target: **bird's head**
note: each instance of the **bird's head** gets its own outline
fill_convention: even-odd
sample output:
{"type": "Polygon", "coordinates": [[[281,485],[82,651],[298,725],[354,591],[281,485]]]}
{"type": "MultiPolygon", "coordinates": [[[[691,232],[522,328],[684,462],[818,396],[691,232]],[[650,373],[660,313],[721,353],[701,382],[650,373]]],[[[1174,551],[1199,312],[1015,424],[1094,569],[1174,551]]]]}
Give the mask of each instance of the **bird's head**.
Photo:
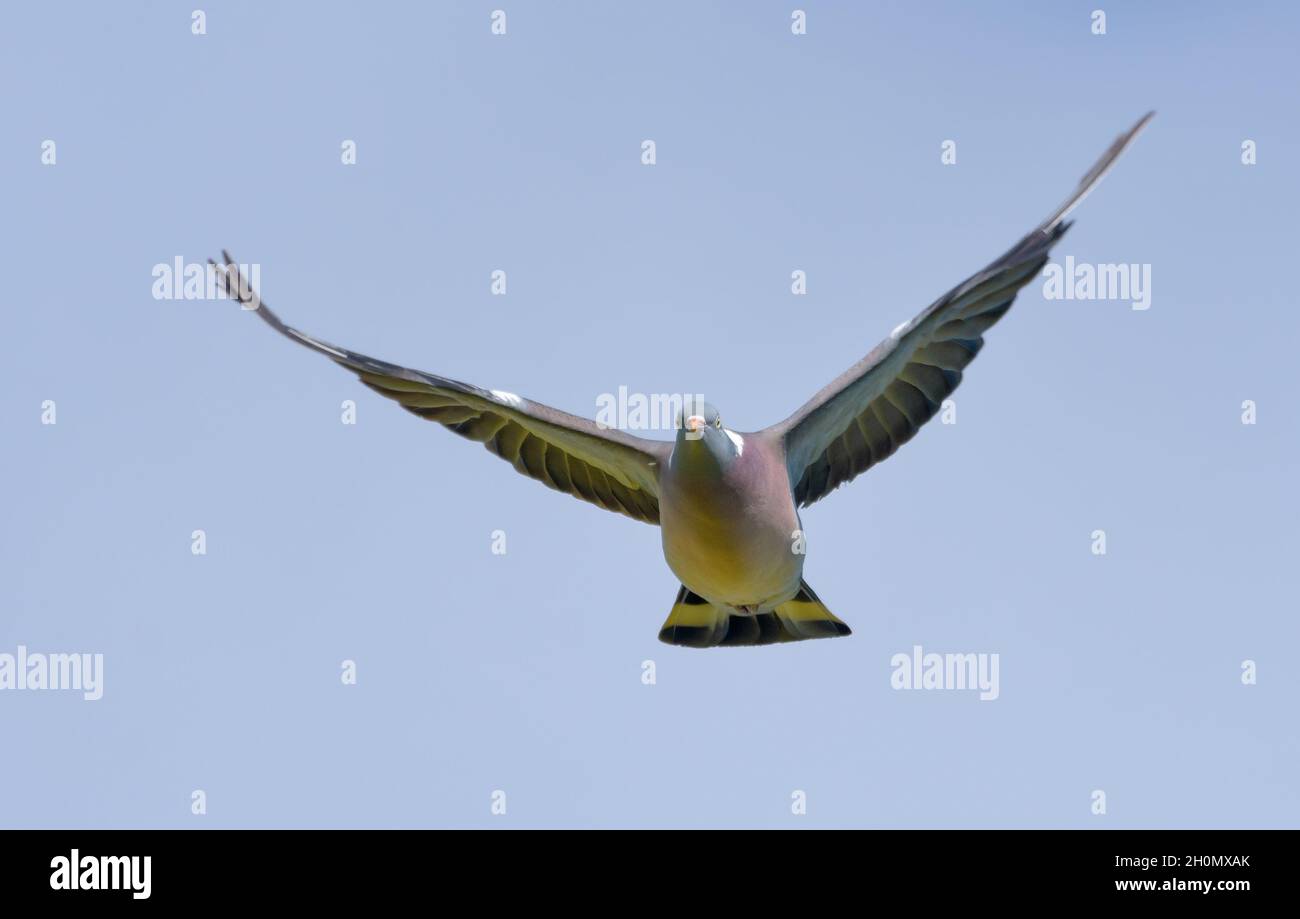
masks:
{"type": "Polygon", "coordinates": [[[743,438],[724,427],[719,411],[709,403],[688,401],[678,417],[675,452],[684,459],[689,458],[696,461],[710,460],[718,466],[724,466],[743,452],[743,438]]]}

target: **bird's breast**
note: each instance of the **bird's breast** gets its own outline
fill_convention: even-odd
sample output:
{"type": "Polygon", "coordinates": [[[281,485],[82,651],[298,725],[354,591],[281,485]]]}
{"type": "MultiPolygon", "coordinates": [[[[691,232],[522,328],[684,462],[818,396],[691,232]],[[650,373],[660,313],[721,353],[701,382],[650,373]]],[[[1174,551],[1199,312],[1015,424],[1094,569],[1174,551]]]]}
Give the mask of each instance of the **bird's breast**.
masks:
{"type": "Polygon", "coordinates": [[[660,520],[665,561],[686,587],[712,602],[735,606],[748,605],[773,606],[797,592],[802,571],[802,537],[784,463],[759,451],[746,451],[717,476],[692,475],[668,467],[661,481],[660,520]]]}

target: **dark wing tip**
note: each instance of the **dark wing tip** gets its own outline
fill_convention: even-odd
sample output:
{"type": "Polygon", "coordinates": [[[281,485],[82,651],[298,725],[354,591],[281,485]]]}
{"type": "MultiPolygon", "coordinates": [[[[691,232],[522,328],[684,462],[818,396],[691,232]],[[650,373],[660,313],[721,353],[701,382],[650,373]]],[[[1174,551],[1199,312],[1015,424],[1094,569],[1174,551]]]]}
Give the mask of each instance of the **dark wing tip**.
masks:
{"type": "Polygon", "coordinates": [[[1064,219],[1091,191],[1112,167],[1121,155],[1156,114],[1153,109],[1144,115],[1127,131],[1119,135],[1116,139],[1082,178],[1075,190],[1065,202],[1041,225],[1040,229],[1049,230],[1064,219]]]}

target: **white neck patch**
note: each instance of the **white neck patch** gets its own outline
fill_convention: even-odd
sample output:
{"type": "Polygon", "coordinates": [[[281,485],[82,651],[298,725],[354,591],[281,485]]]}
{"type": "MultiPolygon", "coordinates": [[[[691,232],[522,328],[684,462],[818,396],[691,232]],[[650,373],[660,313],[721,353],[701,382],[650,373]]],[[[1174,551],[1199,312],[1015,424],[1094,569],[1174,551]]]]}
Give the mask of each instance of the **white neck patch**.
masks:
{"type": "Polygon", "coordinates": [[[743,438],[735,432],[729,429],[724,429],[724,432],[735,445],[737,454],[739,456],[743,454],[744,444],[743,438]]]}

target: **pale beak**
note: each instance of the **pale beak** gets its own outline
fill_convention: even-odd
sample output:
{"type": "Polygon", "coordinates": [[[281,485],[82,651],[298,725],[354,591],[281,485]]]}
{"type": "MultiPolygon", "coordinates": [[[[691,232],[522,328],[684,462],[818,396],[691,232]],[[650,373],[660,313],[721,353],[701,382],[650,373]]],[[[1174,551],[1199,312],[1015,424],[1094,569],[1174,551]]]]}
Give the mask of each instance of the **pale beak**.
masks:
{"type": "Polygon", "coordinates": [[[698,433],[707,426],[705,418],[699,415],[692,415],[687,418],[685,422],[685,428],[690,433],[698,433]]]}

